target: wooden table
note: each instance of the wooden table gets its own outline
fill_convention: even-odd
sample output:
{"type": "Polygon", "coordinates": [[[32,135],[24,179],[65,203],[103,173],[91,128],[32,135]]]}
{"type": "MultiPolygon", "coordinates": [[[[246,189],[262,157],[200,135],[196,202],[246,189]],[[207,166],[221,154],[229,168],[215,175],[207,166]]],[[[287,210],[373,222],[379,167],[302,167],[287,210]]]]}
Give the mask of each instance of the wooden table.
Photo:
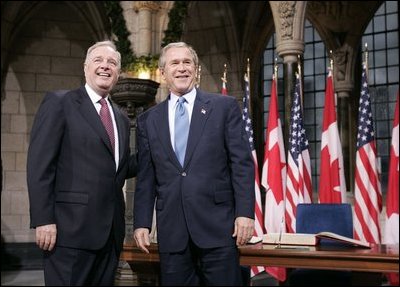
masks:
{"type": "MultiPolygon", "coordinates": [[[[375,245],[370,249],[347,247],[320,246],[314,247],[299,246],[296,248],[277,248],[273,245],[259,244],[253,245],[248,245],[239,248],[240,252],[240,261],[242,265],[252,265],[275,266],[294,268],[326,269],[333,270],[348,270],[368,272],[399,272],[399,245],[375,245]]],[[[137,265],[141,263],[159,263],[157,244],[152,244],[149,248],[150,253],[147,254],[141,251],[133,244],[124,244],[124,248],[120,259],[126,261],[131,265],[137,265]]]]}
{"type": "MultiPolygon", "coordinates": [[[[268,245],[259,243],[254,245],[247,245],[239,248],[241,265],[248,266],[254,265],[263,266],[272,266],[292,268],[324,269],[329,270],[349,270],[362,272],[361,277],[368,277],[368,272],[381,273],[392,272],[399,273],[399,245],[373,245],[371,249],[349,247],[325,246],[308,247],[308,246],[285,247],[277,248],[273,245],[268,245]]],[[[150,252],[149,254],[144,253],[131,243],[126,243],[120,259],[128,262],[131,268],[139,273],[154,274],[159,274],[159,258],[157,244],[153,244],[148,248],[150,252]]]]}
{"type": "Polygon", "coordinates": [[[310,247],[306,246],[286,247],[277,248],[273,245],[260,244],[254,245],[249,245],[240,248],[241,265],[258,265],[297,268],[319,269],[340,270],[347,270],[367,272],[399,272],[399,245],[373,245],[371,249],[337,246],[322,246],[310,247]]]}

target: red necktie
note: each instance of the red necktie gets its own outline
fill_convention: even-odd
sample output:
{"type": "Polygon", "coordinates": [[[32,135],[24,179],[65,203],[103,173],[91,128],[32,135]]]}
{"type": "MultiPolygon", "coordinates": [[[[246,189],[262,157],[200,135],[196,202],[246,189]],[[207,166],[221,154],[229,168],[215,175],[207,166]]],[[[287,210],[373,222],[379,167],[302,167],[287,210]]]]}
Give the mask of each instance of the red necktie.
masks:
{"type": "Polygon", "coordinates": [[[103,97],[99,102],[101,104],[100,115],[101,120],[106,130],[110,140],[113,152],[114,155],[115,149],[115,142],[113,125],[110,112],[106,101],[103,97]]]}

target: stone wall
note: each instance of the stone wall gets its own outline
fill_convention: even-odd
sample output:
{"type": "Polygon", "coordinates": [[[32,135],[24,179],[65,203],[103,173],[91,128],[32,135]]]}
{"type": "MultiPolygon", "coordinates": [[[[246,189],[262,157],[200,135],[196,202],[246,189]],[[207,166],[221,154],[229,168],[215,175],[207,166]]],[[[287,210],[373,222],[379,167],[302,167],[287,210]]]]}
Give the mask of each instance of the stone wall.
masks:
{"type": "Polygon", "coordinates": [[[21,23],[15,38],[18,39],[8,54],[9,62],[7,73],[5,77],[4,96],[1,107],[2,111],[1,126],[1,152],[3,175],[1,201],[1,228],[2,242],[34,242],[34,230],[29,230],[29,205],[26,180],[26,161],[30,132],[35,114],[46,91],[76,88],[84,83],[83,70],[83,64],[87,47],[94,42],[91,35],[83,21],[71,7],[61,2],[54,4],[47,2],[33,11],[34,15],[25,23],[21,23]]]}

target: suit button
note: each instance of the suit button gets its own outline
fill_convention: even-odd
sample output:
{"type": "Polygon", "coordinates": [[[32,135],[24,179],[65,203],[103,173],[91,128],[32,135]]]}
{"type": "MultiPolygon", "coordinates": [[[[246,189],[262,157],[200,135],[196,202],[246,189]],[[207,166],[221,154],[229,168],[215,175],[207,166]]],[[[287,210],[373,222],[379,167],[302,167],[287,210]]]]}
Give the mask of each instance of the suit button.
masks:
{"type": "Polygon", "coordinates": [[[181,175],[184,177],[187,175],[186,172],[182,172],[181,175]]]}

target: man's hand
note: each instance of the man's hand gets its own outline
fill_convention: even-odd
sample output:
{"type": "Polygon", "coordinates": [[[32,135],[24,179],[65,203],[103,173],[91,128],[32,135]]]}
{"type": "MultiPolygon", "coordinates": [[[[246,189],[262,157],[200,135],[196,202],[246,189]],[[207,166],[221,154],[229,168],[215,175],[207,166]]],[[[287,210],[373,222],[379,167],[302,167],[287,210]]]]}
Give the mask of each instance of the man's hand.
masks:
{"type": "Polygon", "coordinates": [[[235,220],[234,228],[234,232],[232,236],[232,237],[236,237],[236,245],[239,246],[244,245],[250,240],[253,235],[254,231],[254,219],[249,218],[245,217],[237,217],[235,220]]]}
{"type": "Polygon", "coordinates": [[[57,229],[56,224],[47,224],[49,225],[45,225],[36,227],[36,243],[41,249],[46,251],[50,251],[54,248],[56,241],[57,233],[57,229]]]}
{"type": "Polygon", "coordinates": [[[145,247],[150,246],[149,228],[138,228],[134,230],[134,238],[136,242],[137,247],[141,248],[140,249],[146,253],[149,253],[149,250],[145,247]]]}

